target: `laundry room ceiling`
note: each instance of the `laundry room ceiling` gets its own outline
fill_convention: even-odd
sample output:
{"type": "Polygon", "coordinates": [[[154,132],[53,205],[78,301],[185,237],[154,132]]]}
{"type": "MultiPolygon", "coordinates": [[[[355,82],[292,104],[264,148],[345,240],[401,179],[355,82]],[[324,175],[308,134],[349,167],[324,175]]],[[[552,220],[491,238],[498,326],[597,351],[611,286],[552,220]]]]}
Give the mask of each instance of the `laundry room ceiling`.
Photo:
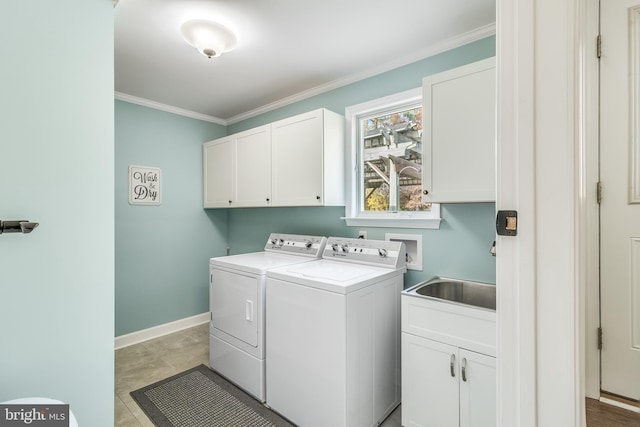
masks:
{"type": "Polygon", "coordinates": [[[274,108],[426,57],[448,46],[495,32],[495,0],[151,0],[120,0],[114,10],[115,50],[115,89],[117,98],[162,107],[168,107],[222,124],[229,124],[274,108]],[[231,29],[237,37],[237,48],[212,59],[202,55],[184,40],[180,30],[183,23],[196,18],[214,21],[231,29]]]}

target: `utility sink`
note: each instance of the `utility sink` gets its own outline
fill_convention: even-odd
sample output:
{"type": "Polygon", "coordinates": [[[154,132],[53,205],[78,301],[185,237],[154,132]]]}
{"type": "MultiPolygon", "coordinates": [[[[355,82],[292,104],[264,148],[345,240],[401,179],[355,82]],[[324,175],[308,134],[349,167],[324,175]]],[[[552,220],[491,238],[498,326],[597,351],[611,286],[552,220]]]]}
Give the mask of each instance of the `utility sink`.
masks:
{"type": "Polygon", "coordinates": [[[420,283],[404,291],[405,294],[434,299],[441,300],[448,302],[486,309],[495,311],[496,307],[496,287],[492,284],[444,278],[437,277],[428,281],[420,283]]]}

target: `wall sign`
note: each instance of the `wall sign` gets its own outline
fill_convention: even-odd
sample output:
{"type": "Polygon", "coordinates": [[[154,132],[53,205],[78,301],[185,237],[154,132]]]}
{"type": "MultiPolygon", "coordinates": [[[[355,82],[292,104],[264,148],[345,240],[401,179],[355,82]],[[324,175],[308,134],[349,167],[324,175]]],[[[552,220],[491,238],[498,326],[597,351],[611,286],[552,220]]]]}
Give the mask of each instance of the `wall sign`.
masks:
{"type": "Polygon", "coordinates": [[[130,165],[129,168],[129,203],[135,205],[161,205],[161,170],[157,168],[130,165]]]}

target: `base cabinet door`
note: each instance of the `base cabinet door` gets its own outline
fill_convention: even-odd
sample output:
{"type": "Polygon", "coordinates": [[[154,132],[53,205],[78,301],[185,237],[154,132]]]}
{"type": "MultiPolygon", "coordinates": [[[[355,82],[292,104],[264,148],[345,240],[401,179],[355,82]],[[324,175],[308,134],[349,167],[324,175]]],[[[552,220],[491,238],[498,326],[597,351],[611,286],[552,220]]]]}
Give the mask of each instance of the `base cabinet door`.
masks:
{"type": "Polygon", "coordinates": [[[406,427],[428,427],[435,426],[458,427],[496,427],[496,367],[495,358],[403,332],[402,337],[402,425],[406,427]]]}
{"type": "Polygon", "coordinates": [[[406,427],[429,426],[455,426],[459,425],[457,360],[457,347],[418,337],[402,332],[402,425],[406,427]]]}
{"type": "Polygon", "coordinates": [[[481,427],[491,427],[496,426],[496,359],[493,357],[461,349],[459,353],[461,374],[460,379],[460,427],[467,427],[474,426],[481,427]]]}

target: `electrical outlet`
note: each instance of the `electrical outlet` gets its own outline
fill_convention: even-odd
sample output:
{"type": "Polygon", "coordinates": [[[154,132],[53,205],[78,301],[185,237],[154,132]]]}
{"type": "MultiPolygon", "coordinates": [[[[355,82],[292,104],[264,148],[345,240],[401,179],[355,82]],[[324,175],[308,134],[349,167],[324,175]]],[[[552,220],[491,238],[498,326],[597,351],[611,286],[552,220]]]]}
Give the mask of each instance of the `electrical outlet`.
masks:
{"type": "Polygon", "coordinates": [[[361,239],[367,239],[367,231],[358,231],[358,238],[361,239]]]}

